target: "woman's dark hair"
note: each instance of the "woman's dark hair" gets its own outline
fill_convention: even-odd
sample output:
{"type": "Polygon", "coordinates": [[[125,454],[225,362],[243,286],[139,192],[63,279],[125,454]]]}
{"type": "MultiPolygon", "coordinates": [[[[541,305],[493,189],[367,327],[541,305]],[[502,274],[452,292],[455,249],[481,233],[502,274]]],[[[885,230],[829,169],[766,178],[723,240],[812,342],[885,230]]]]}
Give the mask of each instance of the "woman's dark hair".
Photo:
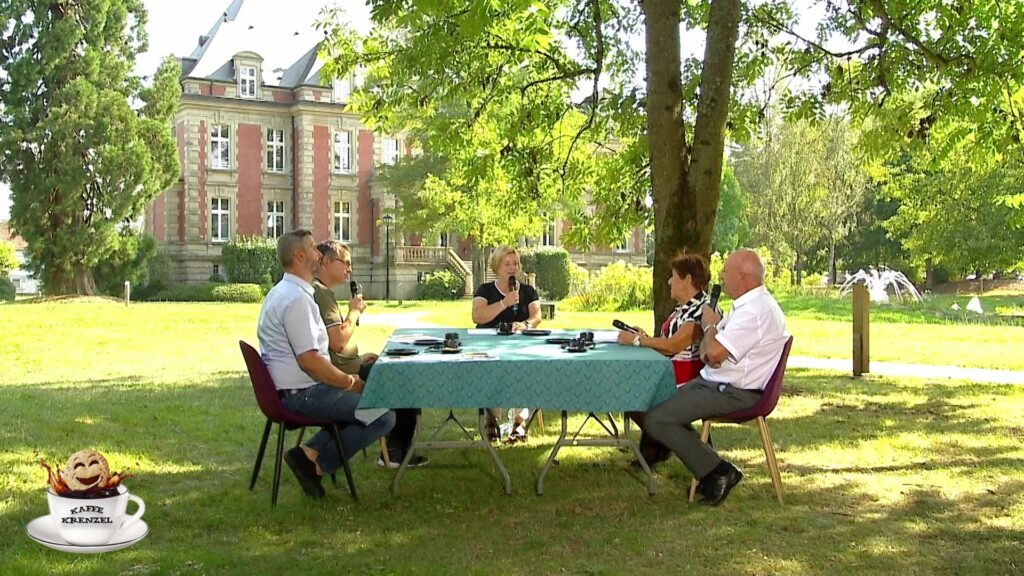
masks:
{"type": "Polygon", "coordinates": [[[682,254],[673,259],[671,263],[672,268],[680,278],[684,278],[689,274],[694,287],[699,291],[706,292],[710,281],[710,274],[709,265],[707,261],[702,255],[694,253],[682,254]]]}

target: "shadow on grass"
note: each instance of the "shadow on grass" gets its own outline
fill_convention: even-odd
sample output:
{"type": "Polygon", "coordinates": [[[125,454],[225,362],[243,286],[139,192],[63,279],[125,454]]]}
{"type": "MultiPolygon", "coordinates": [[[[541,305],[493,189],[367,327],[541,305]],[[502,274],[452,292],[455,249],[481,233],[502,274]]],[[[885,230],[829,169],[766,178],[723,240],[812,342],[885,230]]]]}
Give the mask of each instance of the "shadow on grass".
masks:
{"type": "MultiPolygon", "coordinates": [[[[263,422],[244,373],[220,373],[207,383],[191,386],[158,385],[138,379],[0,389],[3,489],[0,554],[11,573],[139,574],[182,573],[249,574],[255,566],[267,573],[418,573],[599,574],[687,572],[718,573],[1011,573],[1019,571],[1024,480],[1008,446],[984,446],[984,438],[1019,428],[1019,421],[969,413],[987,400],[1021,393],[1007,387],[930,386],[811,377],[795,371],[777,416],[769,419],[782,467],[786,506],[776,505],[755,430],[731,426],[716,429],[716,444],[746,469],[747,477],[722,508],[712,509],[684,502],[689,477],[676,460],[656,472],[658,495],[648,498],[641,477],[627,470],[628,455],[605,449],[566,449],[546,481],[546,496],[533,495],[534,482],[554,439],[552,425],[524,445],[499,449],[513,480],[514,495],[506,497],[484,451],[432,451],[430,466],[407,472],[398,495],[388,493],[392,475],[358,454],[353,460],[361,500],[352,503],[342,482],[321,502],[307,501],[285,467],[278,509],[269,509],[272,460],[266,458],[255,492],[246,490],[263,422]],[[39,547],[22,534],[25,523],[46,512],[42,471],[31,462],[32,451],[56,462],[88,445],[137,470],[128,487],[146,499],[150,536],[130,549],[97,557],[68,555],[39,547]],[[933,445],[923,453],[898,445],[891,449],[906,463],[873,465],[873,448],[860,445],[864,440],[909,434],[930,438],[933,445]],[[858,451],[855,463],[834,466],[828,460],[832,445],[858,451]],[[965,452],[962,439],[944,444],[954,434],[980,442],[965,452]]],[[[429,423],[438,423],[446,411],[426,411],[429,423]]]]}

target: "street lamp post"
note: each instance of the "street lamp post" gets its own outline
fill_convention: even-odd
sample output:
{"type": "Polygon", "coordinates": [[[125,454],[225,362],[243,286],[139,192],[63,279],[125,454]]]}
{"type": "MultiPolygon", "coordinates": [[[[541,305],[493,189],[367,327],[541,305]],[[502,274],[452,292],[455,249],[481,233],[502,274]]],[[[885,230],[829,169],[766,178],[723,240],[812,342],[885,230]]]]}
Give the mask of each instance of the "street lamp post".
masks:
{"type": "Polygon", "coordinates": [[[385,287],[385,299],[388,303],[390,299],[390,275],[391,253],[390,228],[394,218],[389,214],[385,214],[382,218],[386,230],[385,249],[386,282],[385,287]]]}

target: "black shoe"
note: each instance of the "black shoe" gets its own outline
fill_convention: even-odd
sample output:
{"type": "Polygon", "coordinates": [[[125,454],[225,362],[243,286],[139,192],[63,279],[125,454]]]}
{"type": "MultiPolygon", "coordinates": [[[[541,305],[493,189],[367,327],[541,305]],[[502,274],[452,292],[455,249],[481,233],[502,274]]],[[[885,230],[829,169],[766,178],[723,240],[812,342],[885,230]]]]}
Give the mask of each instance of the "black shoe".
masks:
{"type": "Polygon", "coordinates": [[[709,474],[700,481],[699,488],[705,499],[703,503],[713,506],[718,506],[724,501],[732,489],[739,483],[743,476],[743,472],[730,463],[723,460],[720,466],[725,471],[716,471],[709,474]]]}
{"type": "Polygon", "coordinates": [[[306,455],[301,447],[294,447],[285,453],[284,459],[287,464],[296,477],[305,493],[314,498],[322,498],[326,495],[322,485],[322,478],[316,474],[316,466],[306,455]]]}

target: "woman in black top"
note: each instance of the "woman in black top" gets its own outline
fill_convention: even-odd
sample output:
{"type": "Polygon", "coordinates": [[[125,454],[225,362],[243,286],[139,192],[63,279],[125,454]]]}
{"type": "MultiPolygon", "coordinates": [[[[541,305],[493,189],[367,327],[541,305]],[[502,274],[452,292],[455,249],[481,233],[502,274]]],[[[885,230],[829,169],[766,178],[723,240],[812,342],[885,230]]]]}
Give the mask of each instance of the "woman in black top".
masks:
{"type": "MultiPolygon", "coordinates": [[[[503,245],[493,252],[490,260],[491,268],[497,276],[495,281],[481,284],[475,291],[472,308],[472,318],[478,328],[493,328],[503,322],[511,323],[513,332],[536,327],[541,323],[541,312],[538,294],[534,288],[519,281],[522,274],[519,255],[515,248],[503,245]],[[515,290],[509,283],[512,277],[517,278],[515,290]]],[[[529,409],[514,409],[514,418],[512,430],[508,438],[509,442],[526,440],[527,434],[524,423],[529,416],[529,409]]],[[[489,407],[488,412],[486,434],[491,441],[497,440],[499,436],[497,422],[499,409],[489,407]]]]}
{"type": "Polygon", "coordinates": [[[537,327],[541,321],[541,313],[538,293],[534,288],[519,281],[522,274],[519,256],[515,248],[507,246],[496,248],[491,257],[491,267],[496,275],[496,281],[480,284],[474,293],[472,317],[478,328],[493,328],[503,321],[511,323],[514,332],[537,327]],[[510,282],[511,277],[516,277],[517,281],[516,289],[512,289],[510,282]]]}

